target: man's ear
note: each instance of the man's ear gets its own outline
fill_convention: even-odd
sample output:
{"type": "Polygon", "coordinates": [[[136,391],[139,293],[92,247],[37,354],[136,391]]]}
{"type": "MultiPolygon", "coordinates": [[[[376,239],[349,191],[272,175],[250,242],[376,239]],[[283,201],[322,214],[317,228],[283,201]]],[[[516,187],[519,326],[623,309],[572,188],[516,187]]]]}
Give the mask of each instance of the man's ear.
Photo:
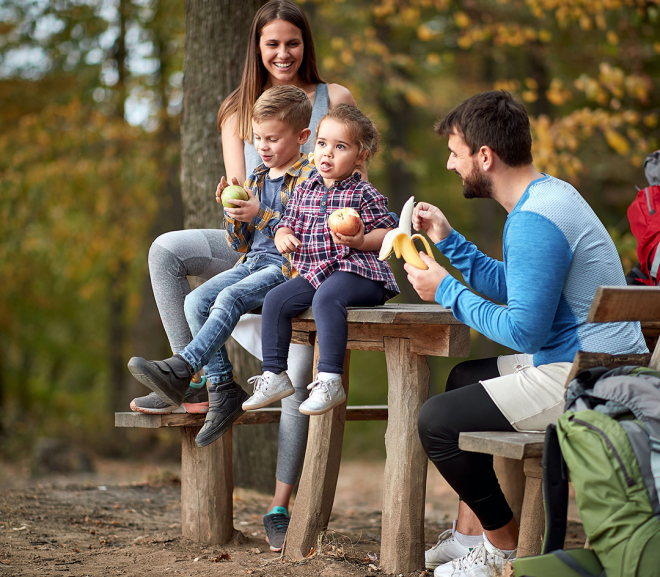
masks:
{"type": "Polygon", "coordinates": [[[495,157],[494,159],[495,154],[493,150],[489,147],[484,145],[480,147],[479,151],[477,153],[477,161],[478,163],[484,171],[488,171],[492,169],[494,165],[495,157]]]}
{"type": "Polygon", "coordinates": [[[311,130],[309,128],[305,128],[299,133],[298,142],[301,145],[305,144],[309,138],[311,134],[311,130]]]}

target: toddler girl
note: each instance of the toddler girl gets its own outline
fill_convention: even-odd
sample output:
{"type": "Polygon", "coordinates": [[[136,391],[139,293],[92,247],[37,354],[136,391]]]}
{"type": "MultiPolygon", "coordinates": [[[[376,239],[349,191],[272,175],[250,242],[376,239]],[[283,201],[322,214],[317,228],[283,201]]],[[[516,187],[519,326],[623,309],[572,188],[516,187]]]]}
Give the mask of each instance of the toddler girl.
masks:
{"type": "Polygon", "coordinates": [[[388,210],[388,200],[367,181],[361,180],[357,167],[374,156],[378,146],[379,134],[372,122],[354,106],[343,104],[332,109],[319,123],[313,159],[318,170],[296,188],[276,229],[275,244],[281,254],[291,253],[292,263],[299,275],[271,290],[266,296],[262,311],[262,330],[263,374],[255,379],[254,395],[242,404],[245,410],[256,409],[293,394],[295,390],[286,373],[288,352],[292,334],[292,318],[311,306],[315,319],[320,353],[317,379],[308,386],[311,395],[299,407],[300,412],[307,415],[322,414],[343,402],[346,397],[341,381],[348,334],[346,306],[378,306],[399,292],[394,276],[388,264],[377,259],[378,251],[386,233],[397,224],[388,210]],[[353,236],[331,233],[327,217],[336,210],[350,206],[359,213],[362,223],[359,231],[353,236]]]}

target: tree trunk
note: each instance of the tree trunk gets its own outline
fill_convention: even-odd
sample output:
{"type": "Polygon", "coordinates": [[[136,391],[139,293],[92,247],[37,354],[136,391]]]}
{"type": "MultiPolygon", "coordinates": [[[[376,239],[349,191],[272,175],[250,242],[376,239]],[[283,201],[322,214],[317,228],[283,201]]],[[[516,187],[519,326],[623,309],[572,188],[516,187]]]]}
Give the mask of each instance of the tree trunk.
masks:
{"type": "MultiPolygon", "coordinates": [[[[248,30],[256,10],[264,4],[264,0],[247,0],[240,2],[229,0],[207,2],[200,0],[186,0],[186,35],[183,88],[183,108],[181,120],[182,152],[181,178],[185,228],[217,228],[221,226],[222,212],[215,200],[215,189],[224,171],[221,141],[216,124],[217,112],[223,100],[239,84],[245,60],[248,30]]],[[[251,487],[269,492],[273,491],[277,441],[274,427],[267,425],[239,427],[233,431],[234,485],[251,487]]],[[[247,378],[260,372],[259,362],[232,341],[227,346],[239,383],[244,386],[247,378]]]]}

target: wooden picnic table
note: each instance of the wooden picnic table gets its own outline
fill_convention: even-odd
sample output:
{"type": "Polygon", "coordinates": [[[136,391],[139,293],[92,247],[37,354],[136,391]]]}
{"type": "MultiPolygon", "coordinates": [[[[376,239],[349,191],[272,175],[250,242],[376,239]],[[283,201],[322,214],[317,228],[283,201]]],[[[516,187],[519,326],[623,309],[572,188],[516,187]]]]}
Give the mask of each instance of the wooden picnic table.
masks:
{"type": "MultiPolygon", "coordinates": [[[[417,423],[420,410],[429,393],[429,373],[426,355],[466,357],[470,352],[470,328],[456,320],[451,311],[438,305],[419,304],[387,304],[377,307],[348,309],[348,338],[343,385],[348,393],[350,350],[385,351],[388,379],[388,425],[385,437],[386,463],[384,475],[381,550],[381,569],[386,573],[407,573],[424,568],[424,509],[427,471],[427,459],[418,436],[417,423]]],[[[284,553],[296,561],[304,558],[315,544],[319,534],[328,523],[334,498],[340,462],[346,407],[345,403],[326,414],[310,418],[308,441],[302,475],[284,547],[284,553]]],[[[312,311],[308,311],[293,319],[294,342],[315,346],[314,367],[318,358],[318,345],[312,311]]]]}

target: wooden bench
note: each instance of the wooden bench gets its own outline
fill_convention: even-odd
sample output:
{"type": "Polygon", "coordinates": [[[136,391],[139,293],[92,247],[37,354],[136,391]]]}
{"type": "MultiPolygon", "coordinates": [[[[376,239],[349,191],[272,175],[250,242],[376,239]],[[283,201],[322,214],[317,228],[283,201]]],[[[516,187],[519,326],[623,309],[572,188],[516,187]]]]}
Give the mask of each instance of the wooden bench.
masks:
{"type": "MultiPolygon", "coordinates": [[[[233,490],[231,429],[224,435],[225,443],[215,443],[203,448],[196,447],[195,438],[204,422],[205,414],[174,414],[152,415],[135,412],[115,413],[115,427],[146,428],[177,427],[181,429],[182,446],[181,475],[182,536],[200,543],[212,545],[226,543],[234,537],[233,516],[233,490]]],[[[280,423],[281,408],[266,408],[244,413],[233,425],[244,425],[280,423]]],[[[346,408],[346,420],[354,421],[387,420],[387,406],[352,406],[346,408]]]]}
{"type": "MultiPolygon", "coordinates": [[[[387,430],[385,440],[387,457],[384,476],[381,551],[381,567],[385,573],[408,573],[424,568],[424,512],[427,460],[418,437],[417,422],[420,409],[429,396],[429,372],[426,355],[466,357],[470,352],[470,329],[455,319],[450,311],[438,305],[387,304],[379,307],[348,309],[348,342],[345,360],[343,386],[348,393],[350,350],[385,351],[388,379],[387,430]]],[[[183,535],[201,543],[220,544],[228,542],[233,536],[232,504],[231,431],[204,449],[197,448],[193,440],[203,416],[182,415],[154,416],[119,413],[116,419],[117,426],[182,426],[182,527],[183,535]]],[[[284,547],[284,554],[293,560],[302,560],[316,543],[319,534],[328,524],[333,504],[340,464],[345,420],[384,418],[383,408],[348,407],[344,404],[323,415],[311,417],[303,470],[284,547]]],[[[293,342],[314,346],[314,367],[319,353],[314,320],[311,309],[293,320],[293,342]]],[[[274,412],[263,411],[245,414],[236,424],[252,422],[275,422],[274,412]]]]}
{"type": "MultiPolygon", "coordinates": [[[[660,287],[599,287],[593,301],[586,322],[612,322],[641,321],[644,335],[653,354],[627,355],[613,355],[578,351],[567,379],[566,387],[581,370],[599,366],[613,367],[630,365],[645,366],[660,370],[660,347],[657,343],[660,324],[660,287]]],[[[458,446],[463,450],[490,454],[496,457],[522,460],[525,479],[520,525],[518,556],[522,557],[539,554],[542,548],[545,525],[545,518],[542,491],[542,471],[541,460],[543,452],[544,433],[523,433],[484,432],[480,433],[461,433],[458,446]]]]}

